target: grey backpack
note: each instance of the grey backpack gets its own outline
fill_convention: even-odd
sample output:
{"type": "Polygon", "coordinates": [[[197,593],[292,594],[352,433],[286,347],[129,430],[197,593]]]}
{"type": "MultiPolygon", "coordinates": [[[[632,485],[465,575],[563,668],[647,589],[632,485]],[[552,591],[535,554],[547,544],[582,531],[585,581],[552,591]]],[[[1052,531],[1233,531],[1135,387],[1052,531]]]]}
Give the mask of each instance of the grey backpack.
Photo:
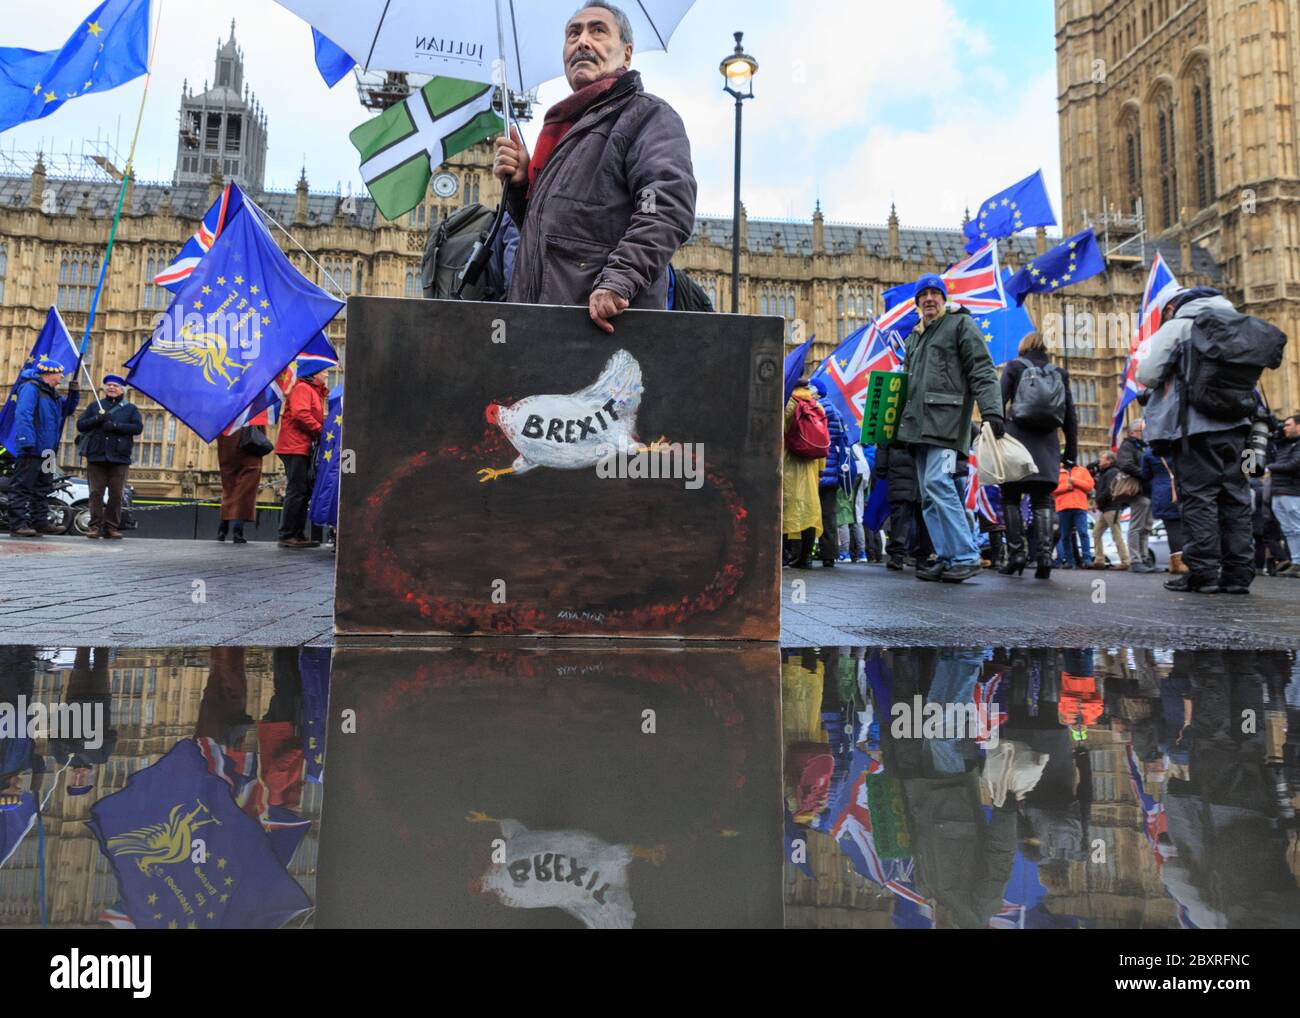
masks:
{"type": "Polygon", "coordinates": [[[1063,427],[1066,417],[1067,400],[1063,376],[1055,366],[1049,365],[1041,367],[1035,365],[1025,358],[1018,359],[1026,367],[1020,376],[1011,408],[1011,419],[1020,426],[1039,431],[1050,431],[1063,427]]]}
{"type": "MultiPolygon", "coordinates": [[[[462,208],[431,227],[421,263],[420,280],[425,298],[448,299],[453,298],[461,274],[479,242],[485,241],[490,231],[496,211],[476,203],[462,208]]],[[[465,288],[463,300],[483,300],[483,280],[476,284],[465,288]]]]}

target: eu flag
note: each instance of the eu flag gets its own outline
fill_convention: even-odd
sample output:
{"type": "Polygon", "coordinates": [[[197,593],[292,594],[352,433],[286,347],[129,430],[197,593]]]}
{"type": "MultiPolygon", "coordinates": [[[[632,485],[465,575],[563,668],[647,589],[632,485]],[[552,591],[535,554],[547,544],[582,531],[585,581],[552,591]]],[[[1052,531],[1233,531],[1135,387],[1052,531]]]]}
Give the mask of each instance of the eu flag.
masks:
{"type": "Polygon", "coordinates": [[[238,808],[225,781],[211,773],[197,744],[189,739],[179,742],[155,764],[132,775],[124,789],[94,804],[88,825],[117,877],[123,909],[139,929],[278,928],[311,906],[310,898],[284,868],[261,824],[238,808]]]}
{"type": "Polygon", "coordinates": [[[784,362],[784,392],[783,403],[788,403],[795,387],[804,370],[807,354],[815,337],[811,336],[804,343],[786,355],[784,362]]]}
{"type": "Polygon", "coordinates": [[[80,364],[78,347],[74,342],[55,307],[50,307],[45,324],[12,386],[8,396],[0,411],[0,446],[13,452],[14,446],[15,411],[20,384],[37,378],[36,367],[41,358],[49,358],[60,362],[65,370],[65,378],[75,379],[80,364]]]}
{"type": "MultiPolygon", "coordinates": [[[[1021,305],[1010,304],[1004,309],[971,315],[984,338],[996,367],[1019,356],[1019,345],[1024,336],[1035,330],[1035,326],[1027,311],[1021,305]]],[[[1004,282],[1012,276],[1009,269],[1003,268],[1004,282]]]]}
{"type": "Polygon", "coordinates": [[[1052,292],[1104,272],[1106,267],[1094,233],[1090,228],[1082,231],[1035,259],[1007,280],[1004,291],[1021,306],[1026,296],[1034,292],[1052,292]]]}
{"type": "Polygon", "coordinates": [[[68,100],[85,94],[110,90],[147,72],[149,0],[106,0],[81,21],[67,42],[59,50],[37,51],[13,47],[0,48],[0,131],[50,115],[68,100]]]}
{"type": "Polygon", "coordinates": [[[0,800],[0,866],[4,865],[17,849],[36,822],[36,801],[33,792],[22,792],[15,794],[5,792],[0,800]]]}
{"type": "Polygon", "coordinates": [[[1057,221],[1052,210],[1041,171],[1040,170],[985,200],[974,219],[963,227],[967,239],[965,248],[968,253],[972,253],[992,239],[1006,237],[1029,227],[1056,225],[1057,221]]]}
{"type": "Polygon", "coordinates": [[[356,63],[349,54],[318,30],[312,28],[316,65],[327,86],[332,87],[352,70],[356,63]]]}
{"type": "Polygon", "coordinates": [[[328,402],[317,453],[316,476],[310,502],[310,518],[312,523],[318,526],[337,526],[340,465],[340,457],[342,453],[342,393],[340,385],[331,393],[328,402]]]}
{"type": "Polygon", "coordinates": [[[326,749],[326,735],[328,696],[332,658],[331,648],[326,647],[302,647],[299,652],[299,665],[302,695],[302,734],[305,763],[305,778],[307,782],[319,784],[323,781],[324,756],[326,749]]]}
{"type": "Polygon", "coordinates": [[[305,278],[279,250],[249,203],[245,204],[201,259],[149,339],[128,362],[128,382],[175,414],[206,442],[212,441],[322,330],[345,305],[305,278]]]}

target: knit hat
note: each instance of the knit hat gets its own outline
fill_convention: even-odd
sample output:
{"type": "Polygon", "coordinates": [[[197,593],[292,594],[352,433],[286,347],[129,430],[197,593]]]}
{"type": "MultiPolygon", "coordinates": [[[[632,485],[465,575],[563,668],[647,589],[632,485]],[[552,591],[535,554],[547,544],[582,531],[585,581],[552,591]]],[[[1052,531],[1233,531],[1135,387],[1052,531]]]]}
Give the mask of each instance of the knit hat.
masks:
{"type": "Polygon", "coordinates": [[[945,283],[938,274],[929,273],[923,275],[917,280],[914,292],[914,297],[919,297],[922,292],[926,289],[937,289],[942,295],[946,301],[948,293],[945,283]]]}

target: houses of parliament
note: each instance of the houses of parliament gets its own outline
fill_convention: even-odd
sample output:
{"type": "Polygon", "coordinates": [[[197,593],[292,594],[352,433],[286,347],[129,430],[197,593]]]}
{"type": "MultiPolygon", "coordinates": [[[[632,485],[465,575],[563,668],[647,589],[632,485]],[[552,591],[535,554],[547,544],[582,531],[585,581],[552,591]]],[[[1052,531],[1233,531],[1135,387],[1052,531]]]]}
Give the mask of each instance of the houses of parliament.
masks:
{"type": "MultiPolygon", "coordinates": [[[[1080,420],[1080,456],[1088,462],[1108,446],[1112,408],[1149,265],[1158,250],[1183,285],[1215,285],[1241,308],[1300,338],[1300,4],[1293,0],[1056,0],[1059,138],[1063,197],[1060,230],[1065,236],[1091,225],[1101,239],[1108,270],[1059,294],[1031,296],[1027,308],[1069,369],[1080,420]]],[[[477,146],[436,170],[440,188],[406,216],[389,223],[368,198],[313,192],[305,173],[291,193],[263,189],[270,122],[244,79],[244,60],[232,27],[230,38],[218,44],[212,81],[182,89],[174,176],[165,184],[130,181],[109,273],[92,333],[90,371],[97,380],[136,351],[172,295],[151,282],[191,235],[226,180],[234,179],[312,255],[312,260],[278,234],[284,253],[306,276],[322,284],[321,267],[350,294],[419,297],[419,262],[429,228],[464,204],[498,202],[488,146],[477,146]]],[[[882,308],[882,291],[963,257],[960,223],[938,228],[903,227],[903,220],[927,221],[927,209],[884,209],[883,225],[837,223],[817,206],[806,221],[741,218],[740,308],[746,313],[784,316],[789,344],[814,335],[810,365],[882,308]]],[[[0,175],[0,377],[15,378],[51,304],[56,304],[74,337],[83,332],[120,185],[108,174],[59,175],[37,157],[24,172],[0,175]]],[[[146,422],[130,477],[139,497],[217,497],[220,490],[215,451],[141,393],[133,393],[146,422]]],[[[730,307],[731,219],[698,216],[693,234],[673,262],[698,280],[718,308],[730,307]]],[[[1300,408],[1300,343],[1292,341],[1282,370],[1265,375],[1264,393],[1279,416],[1300,408]]],[[[1002,263],[1019,266],[1053,242],[1040,231],[1002,242],[1002,263]]],[[[346,313],[327,329],[343,360],[328,380],[332,387],[347,363],[346,313]]],[[[282,479],[268,458],[262,500],[275,501],[282,479]]],[[[79,468],[68,427],[59,459],[68,471],[79,468]]]]}

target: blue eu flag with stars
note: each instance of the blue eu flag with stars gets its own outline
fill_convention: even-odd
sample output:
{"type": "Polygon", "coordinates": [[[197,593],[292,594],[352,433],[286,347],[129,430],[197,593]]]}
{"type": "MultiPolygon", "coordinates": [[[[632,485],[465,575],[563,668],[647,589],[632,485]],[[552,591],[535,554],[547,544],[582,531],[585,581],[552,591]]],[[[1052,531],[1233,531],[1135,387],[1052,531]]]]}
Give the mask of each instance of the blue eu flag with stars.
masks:
{"type": "Polygon", "coordinates": [[[1095,235],[1090,228],[1080,232],[1036,258],[1010,278],[1004,288],[1007,296],[1014,299],[1017,305],[1022,305],[1027,294],[1037,292],[1053,292],[1066,286],[1072,285],[1105,271],[1105,262],[1098,246],[1095,235]]]}
{"type": "MultiPolygon", "coordinates": [[[[1019,345],[1024,336],[1035,330],[1035,326],[1027,311],[1021,305],[1009,304],[1005,309],[977,314],[972,312],[972,319],[980,330],[987,344],[995,366],[999,366],[1019,356],[1019,345]]],[[[1009,269],[1003,268],[1004,287],[1012,274],[1009,269]]]]}
{"type": "Polygon", "coordinates": [[[148,341],[128,362],[128,383],[169,410],[209,443],[314,339],[345,305],[304,277],[279,249],[247,201],[194,269],[148,341]]]}
{"type": "Polygon", "coordinates": [[[38,367],[41,361],[48,358],[59,362],[63,366],[65,378],[75,379],[80,366],[79,349],[69,333],[56,308],[50,306],[45,324],[5,399],[0,411],[0,446],[12,452],[16,451],[15,435],[15,412],[18,400],[18,390],[21,385],[39,377],[38,367]]]}
{"type": "Polygon", "coordinates": [[[118,879],[123,909],[139,929],[278,928],[311,906],[310,898],[284,868],[261,824],[238,809],[226,782],[211,773],[196,742],[187,739],[178,743],[156,763],[132,775],[124,789],[95,803],[87,823],[118,879]]]}
{"type": "Polygon", "coordinates": [[[0,47],[0,131],[49,115],[67,101],[84,94],[110,90],[147,72],[150,0],[105,0],[80,22],[64,46],[57,50],[37,51],[14,47],[0,47]]]}
{"type": "Polygon", "coordinates": [[[309,515],[312,523],[318,526],[337,526],[340,470],[340,458],[343,452],[342,437],[342,393],[340,385],[329,396],[317,454],[315,483],[311,494],[309,515]]]}
{"type": "Polygon", "coordinates": [[[963,227],[967,239],[965,249],[971,255],[991,239],[1007,237],[1023,229],[1039,226],[1051,226],[1057,223],[1047,193],[1041,169],[984,201],[970,222],[963,227]]]}

